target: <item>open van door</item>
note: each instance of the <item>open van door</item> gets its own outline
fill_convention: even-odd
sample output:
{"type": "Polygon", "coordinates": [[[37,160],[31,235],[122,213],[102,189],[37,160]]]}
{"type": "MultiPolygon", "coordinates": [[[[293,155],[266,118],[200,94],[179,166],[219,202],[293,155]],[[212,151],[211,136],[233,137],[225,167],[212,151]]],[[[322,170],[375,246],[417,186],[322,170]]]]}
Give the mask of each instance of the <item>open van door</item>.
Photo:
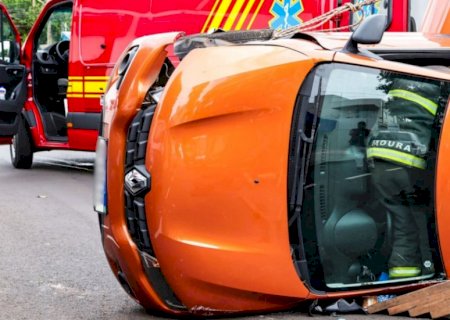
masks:
{"type": "Polygon", "coordinates": [[[26,99],[26,70],[24,66],[20,64],[20,36],[7,11],[4,5],[0,3],[0,144],[10,143],[12,138],[18,131],[21,119],[20,114],[26,99]]]}

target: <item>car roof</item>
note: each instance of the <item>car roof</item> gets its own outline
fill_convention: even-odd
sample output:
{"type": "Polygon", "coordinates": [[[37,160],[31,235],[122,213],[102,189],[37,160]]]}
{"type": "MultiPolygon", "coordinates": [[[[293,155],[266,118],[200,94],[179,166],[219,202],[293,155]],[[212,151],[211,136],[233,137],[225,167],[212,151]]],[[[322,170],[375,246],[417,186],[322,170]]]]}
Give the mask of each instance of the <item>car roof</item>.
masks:
{"type": "MultiPolygon", "coordinates": [[[[410,32],[386,32],[383,37],[381,43],[374,45],[362,45],[362,47],[372,50],[381,51],[386,50],[390,51],[397,50],[409,50],[413,51],[424,50],[428,51],[433,50],[450,50],[450,35],[442,34],[426,34],[410,32]]],[[[323,48],[331,50],[338,50],[343,48],[352,34],[348,32],[335,32],[333,33],[319,32],[309,33],[307,34],[314,38],[323,48]]]]}
{"type": "Polygon", "coordinates": [[[333,61],[337,62],[364,65],[371,67],[378,67],[390,70],[450,81],[450,35],[438,34],[406,33],[394,33],[386,32],[381,42],[375,45],[360,45],[361,51],[367,50],[371,52],[382,59],[374,59],[363,52],[357,55],[353,54],[348,54],[342,51],[352,34],[348,32],[331,33],[323,32],[314,32],[312,33],[298,33],[289,38],[283,38],[273,41],[278,44],[302,53],[309,56],[316,61],[333,61]]]}

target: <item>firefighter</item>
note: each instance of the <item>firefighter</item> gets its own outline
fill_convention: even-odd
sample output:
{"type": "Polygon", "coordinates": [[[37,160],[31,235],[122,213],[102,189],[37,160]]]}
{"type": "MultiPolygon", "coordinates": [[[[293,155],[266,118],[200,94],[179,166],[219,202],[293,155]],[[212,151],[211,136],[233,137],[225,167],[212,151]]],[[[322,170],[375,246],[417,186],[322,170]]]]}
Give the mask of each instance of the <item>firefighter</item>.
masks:
{"type": "Polygon", "coordinates": [[[427,161],[430,154],[430,144],[433,137],[433,131],[440,93],[440,86],[430,82],[421,82],[405,78],[394,80],[388,92],[388,100],[385,105],[382,116],[382,125],[376,134],[369,138],[367,153],[372,175],[372,182],[378,194],[379,200],[392,217],[392,249],[388,262],[390,279],[412,277],[433,273],[434,269],[428,237],[427,224],[432,195],[433,177],[432,171],[428,171],[427,161]]]}

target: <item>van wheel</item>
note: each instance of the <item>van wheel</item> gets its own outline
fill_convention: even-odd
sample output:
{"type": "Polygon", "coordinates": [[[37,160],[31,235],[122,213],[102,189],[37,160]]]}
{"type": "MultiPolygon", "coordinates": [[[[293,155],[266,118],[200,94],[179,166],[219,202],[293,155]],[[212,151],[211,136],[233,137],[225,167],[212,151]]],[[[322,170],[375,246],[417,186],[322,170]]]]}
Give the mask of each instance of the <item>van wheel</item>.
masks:
{"type": "Polygon", "coordinates": [[[31,167],[33,159],[33,151],[31,137],[25,120],[21,117],[19,121],[19,126],[17,134],[13,138],[12,143],[10,146],[10,151],[11,161],[14,167],[20,169],[28,169],[31,167]]]}

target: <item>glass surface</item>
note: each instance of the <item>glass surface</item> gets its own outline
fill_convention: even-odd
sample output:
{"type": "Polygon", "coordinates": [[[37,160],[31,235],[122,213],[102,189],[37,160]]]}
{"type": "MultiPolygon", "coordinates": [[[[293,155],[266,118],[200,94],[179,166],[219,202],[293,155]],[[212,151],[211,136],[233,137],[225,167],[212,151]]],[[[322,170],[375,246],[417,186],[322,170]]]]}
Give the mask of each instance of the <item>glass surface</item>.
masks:
{"type": "MultiPolygon", "coordinates": [[[[367,17],[374,14],[383,14],[388,15],[388,11],[390,6],[391,5],[387,4],[386,8],[383,3],[385,1],[379,1],[379,2],[369,5],[363,7],[363,10],[359,11],[357,11],[351,14],[351,24],[354,24],[361,20],[364,17],[362,16],[367,17]]],[[[353,4],[356,4],[364,2],[364,0],[353,0],[353,4]]]]}
{"type": "Polygon", "coordinates": [[[302,99],[300,113],[310,113],[303,120],[304,132],[315,132],[314,141],[311,148],[300,156],[308,159],[301,217],[303,240],[312,285],[317,288],[328,289],[377,284],[388,281],[399,282],[431,278],[436,276],[435,266],[439,265],[439,250],[436,237],[434,204],[435,164],[442,115],[448,99],[448,83],[369,68],[339,64],[325,64],[316,68],[313,78],[312,93],[302,99]],[[318,116],[314,120],[314,107],[318,116]]]}
{"type": "Polygon", "coordinates": [[[422,29],[422,25],[424,17],[427,7],[429,3],[429,0],[410,0],[410,30],[408,31],[419,31],[422,29]]]}
{"type": "Polygon", "coordinates": [[[70,35],[72,19],[72,8],[65,6],[57,8],[52,12],[40,34],[38,38],[38,49],[42,49],[46,48],[51,45],[63,40],[70,40],[70,35]]]}
{"type": "Polygon", "coordinates": [[[16,46],[16,41],[14,32],[12,27],[8,19],[5,14],[1,11],[1,27],[0,52],[0,60],[5,63],[12,63],[15,58],[14,55],[14,46],[16,46]]]}

